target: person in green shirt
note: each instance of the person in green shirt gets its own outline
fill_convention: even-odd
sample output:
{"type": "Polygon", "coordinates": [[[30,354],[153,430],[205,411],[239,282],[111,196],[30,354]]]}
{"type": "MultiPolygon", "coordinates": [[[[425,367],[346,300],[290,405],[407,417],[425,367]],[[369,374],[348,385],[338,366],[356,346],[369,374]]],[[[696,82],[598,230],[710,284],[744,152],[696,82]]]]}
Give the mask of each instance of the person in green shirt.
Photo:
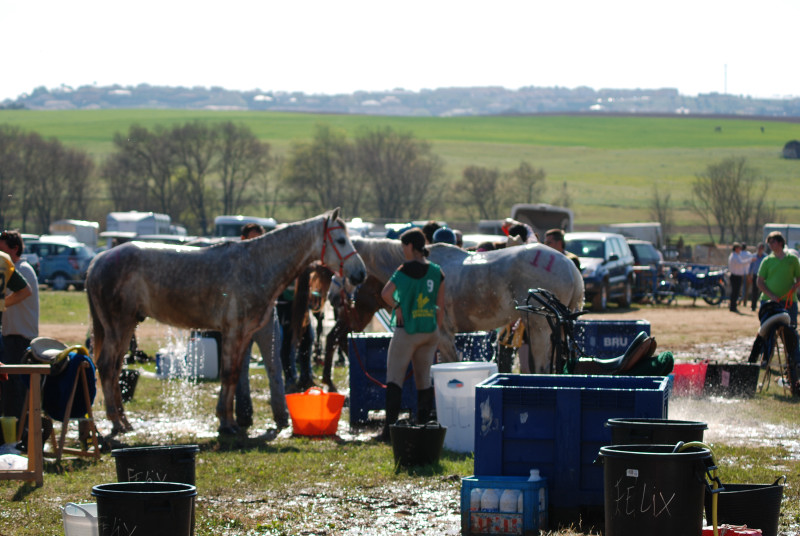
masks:
{"type": "Polygon", "coordinates": [[[785,307],[790,316],[792,326],[797,327],[797,313],[798,309],[796,296],[797,290],[800,286],[800,259],[788,253],[785,248],[785,239],[778,230],[769,234],[767,238],[767,243],[772,253],[763,259],[758,271],[756,283],[761,292],[761,306],[770,301],[777,302],[785,307]]]}
{"type": "Polygon", "coordinates": [[[392,323],[395,329],[388,351],[387,362],[386,418],[383,430],[377,439],[389,441],[389,426],[397,421],[401,405],[402,387],[409,363],[413,363],[414,378],[417,391],[417,423],[425,423],[431,418],[434,401],[434,394],[431,379],[431,372],[439,337],[439,329],[443,322],[444,304],[444,274],[438,265],[427,260],[428,253],[425,236],[420,229],[414,228],[403,233],[400,238],[405,261],[395,272],[382,290],[381,296],[385,302],[393,306],[394,311],[392,323]]]}

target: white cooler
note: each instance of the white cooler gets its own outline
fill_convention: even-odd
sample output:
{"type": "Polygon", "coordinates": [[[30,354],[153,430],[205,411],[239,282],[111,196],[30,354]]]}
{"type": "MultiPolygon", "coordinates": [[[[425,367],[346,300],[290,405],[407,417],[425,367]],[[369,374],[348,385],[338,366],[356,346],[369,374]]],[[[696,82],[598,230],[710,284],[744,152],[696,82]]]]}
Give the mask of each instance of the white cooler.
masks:
{"type": "Polygon", "coordinates": [[[474,448],[475,396],[475,386],[479,383],[497,372],[497,364],[493,363],[480,361],[476,362],[464,362],[445,363],[433,365],[431,370],[435,391],[436,408],[438,421],[447,428],[444,443],[444,447],[457,452],[472,452],[474,448]]]}

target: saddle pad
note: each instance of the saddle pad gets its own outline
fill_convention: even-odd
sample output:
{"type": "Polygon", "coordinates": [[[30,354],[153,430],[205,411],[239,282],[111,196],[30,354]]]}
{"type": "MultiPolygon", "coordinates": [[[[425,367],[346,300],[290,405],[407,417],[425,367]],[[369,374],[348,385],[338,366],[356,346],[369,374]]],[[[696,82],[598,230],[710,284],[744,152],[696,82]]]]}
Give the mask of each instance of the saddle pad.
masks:
{"type": "MultiPolygon", "coordinates": [[[[85,354],[73,351],[69,354],[67,366],[59,376],[47,376],[42,391],[42,402],[44,411],[53,419],[63,421],[65,417],[66,407],[76,377],[81,363],[85,362],[89,363],[89,369],[85,371],[91,403],[93,403],[96,393],[95,366],[91,359],[85,354]]],[[[83,394],[82,387],[79,382],[73,402],[69,418],[83,418],[88,411],[83,394]]]]}

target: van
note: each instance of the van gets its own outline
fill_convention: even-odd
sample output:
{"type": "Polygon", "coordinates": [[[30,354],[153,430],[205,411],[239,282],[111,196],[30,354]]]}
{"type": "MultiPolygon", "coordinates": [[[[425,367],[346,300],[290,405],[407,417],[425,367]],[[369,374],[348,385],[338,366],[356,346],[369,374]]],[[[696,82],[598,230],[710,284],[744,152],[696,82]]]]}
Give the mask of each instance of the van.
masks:
{"type": "Polygon", "coordinates": [[[763,241],[765,242],[767,237],[771,232],[778,231],[783,235],[786,243],[786,247],[800,252],[800,224],[769,223],[764,225],[763,230],[763,241]]]}
{"type": "Polygon", "coordinates": [[[215,217],[214,224],[214,237],[229,238],[239,238],[241,235],[241,230],[244,225],[250,223],[260,224],[268,232],[274,230],[277,226],[277,221],[273,218],[254,217],[238,215],[223,215],[215,217]]]}

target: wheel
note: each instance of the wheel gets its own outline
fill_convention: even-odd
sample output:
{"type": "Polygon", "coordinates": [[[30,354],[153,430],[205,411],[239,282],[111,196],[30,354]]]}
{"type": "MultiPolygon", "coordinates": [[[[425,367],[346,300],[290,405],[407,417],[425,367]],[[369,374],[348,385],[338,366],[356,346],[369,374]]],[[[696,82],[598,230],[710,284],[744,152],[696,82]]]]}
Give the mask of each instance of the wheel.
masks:
{"type": "Polygon", "coordinates": [[[69,281],[65,273],[57,272],[51,279],[50,286],[55,290],[62,291],[67,289],[69,285],[69,281]]]}
{"type": "Polygon", "coordinates": [[[725,293],[724,287],[720,282],[707,289],[703,293],[702,298],[707,304],[716,306],[720,304],[723,298],[725,293]]]}
{"type": "Polygon", "coordinates": [[[632,281],[628,279],[625,284],[623,292],[623,296],[618,300],[618,305],[623,308],[629,308],[633,300],[632,281]]]}
{"type": "Polygon", "coordinates": [[[606,282],[601,287],[600,291],[593,297],[592,304],[592,309],[596,311],[602,311],[606,310],[608,301],[608,286],[606,282]]]}
{"type": "Polygon", "coordinates": [[[659,284],[655,292],[655,302],[659,304],[665,303],[670,304],[674,298],[674,293],[669,283],[665,281],[659,282],[659,284]]]}

